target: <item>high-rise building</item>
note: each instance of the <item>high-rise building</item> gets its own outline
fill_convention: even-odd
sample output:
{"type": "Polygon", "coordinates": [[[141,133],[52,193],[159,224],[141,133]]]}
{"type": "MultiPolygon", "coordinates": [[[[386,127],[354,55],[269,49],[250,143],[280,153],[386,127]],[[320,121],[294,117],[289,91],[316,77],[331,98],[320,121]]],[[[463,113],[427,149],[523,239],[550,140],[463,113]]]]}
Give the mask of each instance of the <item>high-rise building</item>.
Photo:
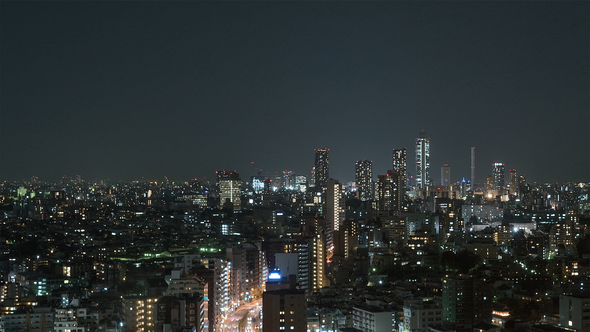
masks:
{"type": "Polygon", "coordinates": [[[316,189],[325,187],[326,184],[329,178],[329,149],[322,148],[320,149],[314,149],[315,153],[315,166],[314,171],[315,185],[316,189]]]}
{"type": "Polygon", "coordinates": [[[495,191],[496,195],[502,195],[505,187],[504,167],[504,163],[499,163],[499,162],[493,164],[493,188],[491,188],[495,191]]]}
{"type": "Polygon", "coordinates": [[[239,211],[241,208],[241,180],[238,173],[234,171],[229,172],[224,170],[222,171],[217,171],[217,177],[219,185],[220,197],[220,207],[231,207],[235,211],[239,211]]]}
{"type": "Polygon", "coordinates": [[[355,176],[357,192],[357,196],[360,200],[365,201],[371,200],[373,196],[373,190],[372,167],[372,161],[366,160],[362,161],[356,161],[355,170],[355,176]]]}
{"type": "Polygon", "coordinates": [[[303,291],[294,289],[279,289],[281,290],[266,291],[263,295],[263,301],[262,305],[263,315],[263,332],[296,331],[307,331],[307,300],[303,291]]]}
{"type": "Polygon", "coordinates": [[[400,196],[402,200],[405,198],[407,183],[407,158],[406,147],[401,149],[393,149],[393,153],[392,162],[393,170],[397,172],[399,177],[400,188],[400,196]]]}
{"type": "Polygon", "coordinates": [[[450,167],[448,164],[444,164],[441,168],[441,186],[448,186],[450,183],[450,167]]]}
{"type": "Polygon", "coordinates": [[[471,186],[471,191],[474,192],[475,190],[475,147],[471,147],[471,178],[470,182],[471,186]]]}
{"type": "Polygon", "coordinates": [[[230,296],[232,284],[231,273],[232,269],[231,262],[223,258],[201,258],[202,266],[193,268],[190,272],[192,273],[206,285],[204,289],[205,307],[204,320],[205,318],[205,327],[209,332],[219,331],[218,323],[223,313],[230,309],[230,299],[235,299],[230,296]]]}
{"type": "Polygon", "coordinates": [[[389,170],[387,174],[378,176],[377,187],[377,201],[379,210],[386,211],[402,211],[402,198],[400,195],[400,178],[398,173],[393,170],[389,170]]]}
{"type": "Polygon", "coordinates": [[[454,325],[457,329],[470,329],[475,325],[482,322],[491,323],[492,307],[492,288],[484,279],[476,277],[472,275],[459,275],[457,276],[448,276],[443,278],[443,290],[442,294],[443,314],[443,320],[454,325]]]}
{"type": "Polygon", "coordinates": [[[416,153],[415,157],[416,159],[415,163],[416,167],[416,186],[418,189],[422,189],[429,184],[430,171],[430,146],[429,148],[430,139],[426,137],[425,132],[421,131],[418,138],[416,138],[416,147],[415,151],[416,153]]]}
{"type": "Polygon", "coordinates": [[[325,244],[321,233],[320,233],[305,239],[301,242],[297,244],[298,262],[298,271],[297,280],[301,289],[305,290],[309,294],[320,291],[321,288],[328,285],[328,282],[325,275],[325,244]]]}
{"type": "Polygon", "coordinates": [[[516,169],[511,169],[509,173],[509,194],[512,195],[516,195],[518,191],[517,186],[517,182],[516,169]]]}
{"type": "Polygon", "coordinates": [[[345,215],[345,202],[342,193],[342,185],[337,180],[329,179],[327,183],[326,200],[326,244],[328,251],[328,259],[330,259],[334,249],[334,232],[338,232],[344,221],[345,215]]]}
{"type": "Polygon", "coordinates": [[[522,201],[524,198],[524,197],[528,190],[527,189],[526,175],[520,175],[518,178],[518,196],[522,201]]]}
{"type": "Polygon", "coordinates": [[[194,326],[197,331],[203,331],[205,327],[204,306],[204,297],[197,293],[191,294],[184,293],[173,296],[166,296],[159,298],[156,304],[154,304],[156,313],[155,321],[154,325],[156,329],[151,329],[147,328],[146,331],[154,330],[155,331],[165,331],[167,326],[171,330],[178,331],[183,327],[190,326],[194,326]]]}

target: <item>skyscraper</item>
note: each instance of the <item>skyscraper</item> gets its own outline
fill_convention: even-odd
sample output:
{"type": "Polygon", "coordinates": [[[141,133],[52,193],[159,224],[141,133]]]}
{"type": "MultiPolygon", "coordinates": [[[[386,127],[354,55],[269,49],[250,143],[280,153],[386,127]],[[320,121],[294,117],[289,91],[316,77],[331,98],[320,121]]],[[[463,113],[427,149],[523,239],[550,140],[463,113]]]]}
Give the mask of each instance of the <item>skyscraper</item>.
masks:
{"type": "Polygon", "coordinates": [[[474,192],[475,190],[475,147],[471,147],[471,182],[470,180],[471,187],[471,191],[474,192]]]}
{"type": "Polygon", "coordinates": [[[425,132],[422,130],[420,133],[418,138],[416,138],[416,157],[415,155],[416,161],[415,160],[416,168],[416,187],[419,189],[423,189],[429,182],[430,173],[429,175],[430,165],[430,157],[429,138],[426,138],[425,132]]]}
{"type": "Polygon", "coordinates": [[[220,205],[222,208],[226,206],[231,206],[235,212],[241,209],[241,180],[238,173],[235,171],[229,172],[224,170],[222,171],[217,171],[217,177],[219,185],[220,195],[220,205]]]}
{"type": "Polygon", "coordinates": [[[356,161],[355,170],[355,177],[357,192],[357,196],[360,200],[364,201],[371,200],[373,196],[372,166],[372,161],[366,160],[362,161],[356,161]]]}
{"type": "Polygon", "coordinates": [[[396,171],[399,177],[399,186],[400,196],[402,200],[405,198],[407,182],[407,160],[406,147],[401,149],[393,149],[393,155],[392,162],[393,170],[396,171]]]}
{"type": "Polygon", "coordinates": [[[509,194],[512,195],[516,195],[518,191],[517,188],[517,182],[516,169],[511,169],[509,175],[509,194]]]}
{"type": "Polygon", "coordinates": [[[323,240],[323,234],[319,233],[316,235],[304,238],[301,242],[297,244],[298,264],[298,274],[297,278],[300,289],[305,290],[308,295],[318,291],[328,283],[325,274],[325,266],[326,261],[325,256],[325,243],[323,240]]]}
{"type": "Polygon", "coordinates": [[[377,187],[378,187],[377,192],[378,198],[377,196],[378,206],[379,210],[388,211],[401,211],[402,207],[402,199],[400,196],[400,178],[397,172],[393,170],[389,170],[387,174],[378,176],[377,187]]]}
{"type": "Polygon", "coordinates": [[[443,310],[443,321],[453,324],[456,327],[462,329],[470,329],[475,325],[482,322],[488,322],[491,320],[492,306],[492,288],[484,279],[468,275],[461,274],[456,276],[447,276],[443,278],[442,298],[443,310]]]}
{"type": "Polygon", "coordinates": [[[345,219],[345,202],[342,193],[342,185],[337,180],[329,179],[327,183],[326,200],[326,240],[326,244],[328,251],[329,260],[334,250],[334,232],[338,232],[345,219]]]}
{"type": "Polygon", "coordinates": [[[444,164],[441,168],[441,186],[448,186],[450,183],[450,167],[448,164],[444,164]]]}
{"type": "Polygon", "coordinates": [[[322,148],[320,149],[314,149],[315,153],[315,166],[314,171],[315,185],[316,189],[323,188],[326,184],[329,178],[329,149],[322,148]]]}
{"type": "Polygon", "coordinates": [[[495,191],[496,195],[502,195],[505,187],[504,168],[504,163],[494,163],[493,166],[493,188],[491,188],[495,191]]]}

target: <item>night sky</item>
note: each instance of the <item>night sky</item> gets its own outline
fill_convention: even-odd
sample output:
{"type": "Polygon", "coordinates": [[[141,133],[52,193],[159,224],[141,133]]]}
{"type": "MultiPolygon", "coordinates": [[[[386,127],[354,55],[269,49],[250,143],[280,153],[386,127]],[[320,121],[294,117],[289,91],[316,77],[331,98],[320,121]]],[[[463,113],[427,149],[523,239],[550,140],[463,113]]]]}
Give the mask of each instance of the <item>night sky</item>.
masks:
{"type": "Polygon", "coordinates": [[[470,146],[476,146],[476,182],[481,183],[497,160],[527,176],[529,182],[590,181],[590,2],[254,2],[12,2],[0,2],[1,133],[0,180],[18,181],[35,176],[47,182],[79,174],[85,179],[136,180],[140,179],[185,181],[198,176],[212,178],[215,170],[236,169],[244,180],[254,173],[253,161],[266,175],[288,169],[308,176],[314,161],[314,148],[330,147],[331,176],[344,182],[354,180],[354,162],[360,159],[372,159],[374,176],[390,170],[392,148],[408,147],[408,171],[414,175],[414,140],[422,129],[431,139],[431,177],[438,183],[443,162],[451,165],[451,181],[470,178],[470,146]]]}

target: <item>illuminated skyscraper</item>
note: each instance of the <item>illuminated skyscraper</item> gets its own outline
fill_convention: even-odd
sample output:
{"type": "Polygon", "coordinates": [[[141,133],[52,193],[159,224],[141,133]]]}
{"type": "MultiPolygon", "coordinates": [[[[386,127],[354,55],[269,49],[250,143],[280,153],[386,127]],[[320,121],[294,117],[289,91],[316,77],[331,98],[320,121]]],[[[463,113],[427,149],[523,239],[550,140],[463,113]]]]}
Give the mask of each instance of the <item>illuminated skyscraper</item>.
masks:
{"type": "Polygon", "coordinates": [[[516,169],[511,169],[509,175],[509,194],[512,195],[516,195],[518,191],[517,184],[517,182],[516,169]]]}
{"type": "Polygon", "coordinates": [[[300,289],[305,290],[307,294],[312,294],[319,291],[323,287],[327,285],[328,281],[325,275],[325,266],[326,261],[325,256],[325,244],[322,237],[322,234],[319,233],[313,236],[304,238],[301,242],[297,244],[298,264],[298,272],[297,279],[300,289]]]}
{"type": "Polygon", "coordinates": [[[325,187],[326,184],[329,178],[329,149],[323,148],[321,149],[314,149],[315,153],[315,166],[314,171],[315,185],[316,189],[325,187]]]}
{"type": "Polygon", "coordinates": [[[504,167],[504,163],[494,163],[493,166],[493,188],[492,188],[496,193],[496,195],[502,195],[505,187],[504,167]]]}
{"type": "Polygon", "coordinates": [[[223,207],[227,205],[233,207],[233,211],[237,211],[241,209],[241,180],[238,173],[235,171],[229,172],[224,170],[222,171],[217,171],[217,177],[219,185],[220,195],[220,206],[223,207]]]}
{"type": "Polygon", "coordinates": [[[415,155],[416,161],[415,160],[416,168],[416,187],[419,189],[423,189],[429,182],[430,159],[430,155],[429,138],[426,138],[424,131],[421,131],[418,138],[416,138],[416,157],[415,155]]]}
{"type": "Polygon", "coordinates": [[[397,172],[399,179],[400,187],[399,185],[400,195],[402,201],[405,197],[406,190],[407,184],[407,159],[406,148],[401,149],[393,149],[393,155],[392,162],[393,170],[397,172]]]}
{"type": "Polygon", "coordinates": [[[345,202],[342,193],[342,185],[337,180],[331,179],[327,181],[326,202],[326,240],[326,244],[328,251],[329,260],[334,250],[334,232],[338,232],[344,221],[345,215],[345,202]]]}
{"type": "Polygon", "coordinates": [[[441,168],[441,186],[448,186],[450,183],[450,167],[448,164],[444,164],[441,168]]]}
{"type": "Polygon", "coordinates": [[[393,170],[389,170],[387,174],[378,176],[377,187],[378,187],[377,192],[378,198],[377,196],[378,206],[379,210],[388,211],[401,211],[402,207],[402,197],[400,197],[400,177],[397,172],[393,170]]]}
{"type": "Polygon", "coordinates": [[[470,182],[471,186],[471,191],[474,192],[475,190],[475,147],[471,147],[471,178],[470,182]]]}
{"type": "Polygon", "coordinates": [[[373,196],[372,166],[372,161],[366,160],[362,161],[356,161],[355,170],[355,176],[357,192],[357,196],[360,200],[364,201],[371,200],[373,196]]]}

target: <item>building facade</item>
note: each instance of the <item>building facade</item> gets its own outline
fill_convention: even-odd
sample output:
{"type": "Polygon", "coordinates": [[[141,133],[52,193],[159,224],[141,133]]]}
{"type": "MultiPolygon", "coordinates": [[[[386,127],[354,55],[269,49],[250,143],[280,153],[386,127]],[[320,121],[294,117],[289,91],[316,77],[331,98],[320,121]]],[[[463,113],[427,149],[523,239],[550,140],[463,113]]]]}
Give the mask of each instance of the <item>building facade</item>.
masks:
{"type": "Polygon", "coordinates": [[[314,174],[314,181],[316,190],[320,190],[319,188],[325,187],[329,178],[329,164],[330,166],[329,157],[329,149],[323,148],[318,149],[314,149],[315,153],[314,174]]]}
{"type": "Polygon", "coordinates": [[[238,173],[235,171],[227,172],[229,171],[218,171],[217,175],[219,186],[220,208],[233,208],[234,211],[239,211],[241,208],[241,180],[238,173]]]}
{"type": "Polygon", "coordinates": [[[422,131],[419,136],[416,140],[415,145],[415,151],[416,181],[416,185],[417,189],[422,189],[429,184],[430,172],[430,139],[426,137],[424,131],[422,131]]]}
{"type": "Polygon", "coordinates": [[[282,289],[280,290],[266,291],[263,295],[263,332],[298,331],[307,331],[307,301],[304,291],[289,289],[282,289]]]}
{"type": "Polygon", "coordinates": [[[373,196],[373,182],[372,165],[372,161],[366,160],[362,161],[356,161],[355,168],[355,179],[357,191],[357,198],[363,201],[368,201],[372,200],[373,196]]]}
{"type": "Polygon", "coordinates": [[[399,177],[400,189],[400,196],[403,200],[406,194],[407,180],[407,151],[406,147],[401,149],[393,149],[392,166],[394,171],[396,171],[399,177]]]}

